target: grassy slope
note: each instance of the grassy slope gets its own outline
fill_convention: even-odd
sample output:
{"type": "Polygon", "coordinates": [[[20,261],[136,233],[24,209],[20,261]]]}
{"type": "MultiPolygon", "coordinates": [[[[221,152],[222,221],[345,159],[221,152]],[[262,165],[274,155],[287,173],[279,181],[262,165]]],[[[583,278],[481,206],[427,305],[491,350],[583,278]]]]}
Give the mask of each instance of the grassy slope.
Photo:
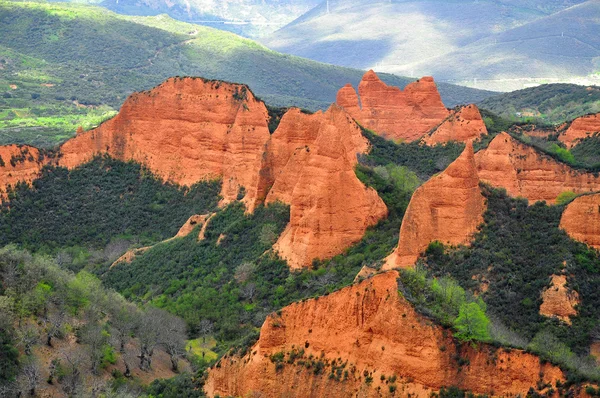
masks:
{"type": "Polygon", "coordinates": [[[600,112],[600,87],[594,86],[588,87],[570,84],[550,84],[499,95],[485,100],[479,103],[480,107],[491,111],[506,119],[517,121],[529,120],[533,118],[528,116],[517,118],[516,112],[533,116],[537,120],[548,123],[557,124],[565,122],[586,114],[600,112]]]}
{"type": "MultiPolygon", "coordinates": [[[[88,128],[111,116],[129,94],[135,91],[149,89],[168,77],[178,75],[190,75],[246,83],[262,98],[272,105],[288,106],[293,105],[311,109],[324,108],[334,101],[337,90],[348,82],[357,84],[362,76],[362,71],[332,66],[274,52],[253,41],[222,31],[176,21],[166,16],[148,17],[122,16],[98,7],[59,3],[30,3],[0,2],[0,122],[0,144],[15,142],[51,146],[73,134],[78,124],[88,128]]],[[[443,85],[439,88],[448,107],[457,103],[481,100],[491,94],[455,86],[443,85]]],[[[383,78],[391,84],[403,86],[410,80],[389,75],[383,78]]]]}

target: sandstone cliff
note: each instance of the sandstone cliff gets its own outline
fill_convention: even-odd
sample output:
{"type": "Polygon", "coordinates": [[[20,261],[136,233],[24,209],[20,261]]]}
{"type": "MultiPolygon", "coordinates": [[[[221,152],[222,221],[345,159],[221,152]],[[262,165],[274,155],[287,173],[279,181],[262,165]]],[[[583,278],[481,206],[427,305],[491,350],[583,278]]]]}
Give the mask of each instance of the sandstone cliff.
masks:
{"type": "Polygon", "coordinates": [[[396,389],[395,396],[405,396],[410,393],[420,397],[425,397],[445,386],[454,386],[480,394],[503,396],[522,394],[524,397],[531,386],[535,389],[538,382],[555,384],[556,380],[563,380],[563,372],[547,363],[542,364],[537,357],[518,350],[495,349],[481,344],[478,351],[469,346],[458,347],[446,331],[419,314],[398,293],[397,272],[391,271],[326,296],[290,305],[276,315],[269,316],[262,327],[259,340],[244,357],[224,357],[217,366],[210,369],[205,389],[209,396],[249,396],[253,393],[271,397],[344,397],[355,396],[368,397],[393,396],[390,386],[396,389]],[[455,358],[465,358],[470,365],[460,366],[455,358]]]}
{"type": "Polygon", "coordinates": [[[587,244],[597,249],[600,249],[600,193],[596,194],[586,195],[577,198],[566,207],[561,218],[560,227],[572,238],[587,244]]]}
{"type": "Polygon", "coordinates": [[[577,292],[570,290],[567,286],[567,279],[566,275],[552,275],[551,284],[542,292],[542,302],[539,313],[544,316],[557,318],[571,325],[570,317],[577,315],[577,311],[575,310],[575,306],[580,303],[577,292]]]}
{"type": "Polygon", "coordinates": [[[39,174],[44,162],[40,158],[39,151],[35,148],[29,146],[13,145],[0,146],[0,199],[4,196],[9,185],[13,186],[18,182],[24,182],[29,183],[40,175],[39,174]]]}
{"type": "Polygon", "coordinates": [[[533,148],[519,142],[506,133],[501,133],[496,136],[485,150],[480,151],[475,155],[479,176],[481,180],[494,186],[505,188],[511,196],[527,198],[530,202],[543,201],[554,203],[557,197],[561,192],[570,191],[577,193],[591,192],[600,190],[600,178],[590,173],[575,170],[566,165],[538,152],[533,148]]]}
{"type": "Polygon", "coordinates": [[[468,105],[455,111],[439,126],[430,134],[426,135],[422,140],[428,145],[433,145],[452,141],[465,142],[478,139],[483,135],[487,135],[487,129],[477,106],[473,105],[468,105]]]}
{"type": "MultiPolygon", "coordinates": [[[[268,128],[269,116],[265,105],[254,97],[246,86],[196,78],[172,78],[151,90],[130,95],[117,116],[93,130],[86,132],[79,130],[76,137],[66,142],[60,149],[58,164],[72,169],[100,154],[107,154],[120,160],[136,160],[166,180],[187,186],[208,178],[222,178],[222,205],[242,197],[250,213],[258,204],[282,201],[291,206],[291,221],[274,247],[293,267],[308,266],[314,258],[327,258],[338,254],[362,238],[366,229],[386,216],[387,208],[374,190],[366,188],[355,176],[356,154],[367,152],[369,145],[357,124],[339,107],[334,105],[326,112],[309,115],[292,108],[283,117],[276,132],[271,136],[268,128]]],[[[14,151],[21,153],[17,146],[1,147],[7,165],[0,167],[0,187],[21,180],[29,181],[36,176],[42,164],[37,162],[39,152],[32,148],[13,168],[9,162],[14,151]]],[[[182,233],[193,228],[192,219],[182,229],[182,233]]],[[[130,261],[134,254],[126,253],[121,260],[130,261]]]]}
{"type": "Polygon", "coordinates": [[[600,133],[600,112],[599,114],[583,116],[574,120],[566,132],[558,136],[560,141],[566,144],[567,148],[570,148],[576,145],[580,140],[597,133],[600,133]]]}
{"type": "Polygon", "coordinates": [[[384,269],[412,267],[421,253],[425,251],[430,242],[439,241],[445,244],[455,245],[468,243],[483,219],[482,215],[485,209],[485,200],[480,191],[478,174],[475,162],[472,143],[469,142],[460,157],[456,160],[442,173],[434,177],[417,189],[412,197],[401,224],[399,244],[395,251],[387,259],[384,269]]]}
{"type": "Polygon", "coordinates": [[[222,177],[223,185],[221,194],[225,203],[236,200],[241,187],[245,188],[244,201],[250,212],[256,206],[259,175],[264,147],[270,136],[268,128],[268,113],[264,103],[256,99],[246,86],[194,78],[171,78],[150,91],[133,94],[126,100],[117,116],[93,130],[79,134],[61,147],[60,165],[73,168],[89,160],[96,154],[105,153],[122,160],[134,160],[146,165],[155,173],[165,179],[184,185],[190,185],[204,179],[222,177]]]}
{"type": "Polygon", "coordinates": [[[280,201],[291,205],[290,222],[275,245],[275,249],[293,267],[308,266],[314,258],[328,258],[338,254],[362,238],[367,227],[375,224],[387,215],[387,208],[374,190],[363,185],[355,175],[354,168],[357,162],[356,154],[367,152],[368,144],[355,122],[339,106],[333,105],[324,113],[320,112],[312,115],[305,114],[297,109],[292,109],[285,114],[268,144],[267,157],[267,166],[262,173],[265,179],[264,186],[270,186],[265,203],[280,201]]]}
{"type": "Polygon", "coordinates": [[[358,95],[352,86],[348,85],[342,88],[338,93],[336,103],[343,108],[356,120],[362,125],[389,139],[408,142],[418,140],[433,128],[438,125],[450,114],[444,105],[432,77],[425,77],[406,86],[404,90],[392,86],[388,86],[371,70],[364,75],[358,87],[358,95]]]}

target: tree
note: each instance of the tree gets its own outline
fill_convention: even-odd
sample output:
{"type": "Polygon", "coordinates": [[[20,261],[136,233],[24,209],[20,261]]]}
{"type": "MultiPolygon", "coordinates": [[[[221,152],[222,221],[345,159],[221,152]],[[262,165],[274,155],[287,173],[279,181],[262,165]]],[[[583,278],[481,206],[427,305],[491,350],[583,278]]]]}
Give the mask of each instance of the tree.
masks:
{"type": "Polygon", "coordinates": [[[22,367],[19,377],[19,385],[21,386],[21,390],[27,392],[29,396],[35,396],[36,389],[40,382],[42,377],[39,365],[36,361],[32,359],[25,363],[22,367]]]}
{"type": "Polygon", "coordinates": [[[151,366],[152,356],[157,345],[159,344],[161,335],[160,331],[161,323],[164,318],[162,314],[163,310],[150,306],[148,306],[142,314],[136,328],[136,334],[140,342],[140,369],[147,371],[150,370],[151,366]]]}
{"type": "Polygon", "coordinates": [[[31,351],[32,347],[38,343],[40,338],[38,330],[35,326],[28,324],[23,327],[17,330],[17,335],[18,345],[22,347],[26,355],[31,355],[31,351]]]}
{"type": "Polygon", "coordinates": [[[556,199],[556,204],[558,205],[562,205],[566,204],[570,202],[578,196],[577,194],[572,191],[564,191],[560,193],[556,199]]]}
{"type": "Polygon", "coordinates": [[[202,337],[203,337],[203,343],[206,343],[206,337],[212,333],[214,328],[214,323],[211,321],[207,319],[202,319],[199,324],[199,332],[202,337]]]}
{"type": "Polygon", "coordinates": [[[163,311],[163,321],[161,322],[160,337],[160,343],[164,348],[170,357],[172,370],[176,373],[178,370],[178,359],[184,355],[185,353],[186,325],[184,321],[180,318],[163,311]]]}
{"type": "Polygon", "coordinates": [[[489,321],[480,303],[474,302],[468,303],[462,304],[460,308],[458,317],[454,320],[454,326],[457,331],[454,336],[462,341],[490,341],[489,329],[489,321]]]}
{"type": "Polygon", "coordinates": [[[111,334],[114,338],[116,342],[115,348],[122,354],[125,350],[125,345],[130,338],[135,326],[138,322],[139,310],[134,304],[128,302],[117,293],[113,293],[109,300],[110,305],[109,312],[110,316],[109,323],[112,328],[111,334]]]}
{"type": "Polygon", "coordinates": [[[94,323],[88,324],[85,327],[82,334],[82,341],[86,346],[89,357],[89,361],[91,366],[91,370],[94,375],[99,375],[99,368],[103,358],[104,351],[103,349],[108,340],[108,336],[99,324],[94,323]]]}

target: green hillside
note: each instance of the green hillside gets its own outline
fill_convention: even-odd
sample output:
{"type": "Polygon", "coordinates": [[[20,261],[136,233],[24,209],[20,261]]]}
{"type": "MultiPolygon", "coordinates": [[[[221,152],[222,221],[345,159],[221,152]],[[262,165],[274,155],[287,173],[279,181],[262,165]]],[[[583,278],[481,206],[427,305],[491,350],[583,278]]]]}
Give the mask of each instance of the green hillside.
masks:
{"type": "MultiPolygon", "coordinates": [[[[5,2],[0,2],[0,144],[15,142],[51,146],[73,135],[78,125],[89,128],[112,116],[130,93],[151,88],[170,76],[187,75],[245,83],[259,96],[272,105],[287,106],[294,105],[313,110],[326,107],[334,101],[337,90],[347,83],[358,84],[364,71],[332,66],[274,52],[253,41],[222,31],[176,21],[167,16],[145,17],[122,16],[98,7],[60,3],[5,2]]],[[[484,99],[492,93],[448,85],[440,85],[440,90],[447,106],[484,99]]],[[[383,77],[389,84],[405,86],[409,79],[388,75],[383,77]]]]}
{"type": "Polygon", "coordinates": [[[533,120],[553,124],[559,124],[587,114],[600,112],[600,86],[583,86],[571,84],[548,84],[503,94],[490,98],[478,103],[479,107],[490,111],[508,120],[517,121],[533,120]]]}

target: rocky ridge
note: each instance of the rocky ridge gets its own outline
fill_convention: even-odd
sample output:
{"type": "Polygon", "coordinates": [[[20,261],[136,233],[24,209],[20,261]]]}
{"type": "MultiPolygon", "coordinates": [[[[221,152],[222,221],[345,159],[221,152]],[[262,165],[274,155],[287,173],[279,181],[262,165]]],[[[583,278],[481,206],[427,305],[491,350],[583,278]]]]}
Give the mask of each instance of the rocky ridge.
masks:
{"type": "Polygon", "coordinates": [[[467,244],[483,219],[483,213],[485,209],[485,200],[480,190],[479,180],[472,143],[469,142],[460,157],[456,160],[442,173],[433,177],[415,191],[404,216],[401,226],[399,243],[397,248],[387,259],[383,269],[388,269],[412,267],[420,255],[432,241],[438,241],[442,243],[452,245],[467,244]]]}
{"type": "Polygon", "coordinates": [[[351,85],[347,85],[338,91],[336,103],[340,106],[364,127],[374,131],[383,137],[397,141],[410,142],[419,139],[449,116],[449,112],[443,104],[433,78],[425,77],[406,86],[404,90],[393,86],[388,86],[380,80],[376,73],[370,70],[363,77],[358,87],[358,94],[351,85]]]}
{"type": "Polygon", "coordinates": [[[397,271],[391,271],[374,277],[326,296],[292,304],[277,314],[269,316],[262,327],[259,340],[243,357],[233,356],[225,357],[209,371],[205,389],[209,396],[247,396],[252,393],[273,396],[303,397],[308,396],[346,397],[351,396],[374,397],[413,394],[418,397],[426,397],[446,386],[455,386],[478,394],[501,395],[526,395],[529,389],[547,383],[553,384],[565,378],[559,369],[530,354],[517,350],[496,349],[483,345],[475,349],[467,345],[459,346],[446,331],[418,313],[398,292],[397,271]],[[469,362],[469,366],[459,366],[457,356],[469,362]]]}
{"type": "Polygon", "coordinates": [[[530,146],[521,143],[506,133],[499,133],[491,142],[487,148],[478,152],[475,156],[479,176],[482,181],[496,187],[504,188],[512,197],[524,197],[531,203],[538,201],[544,201],[553,204],[560,193],[567,191],[572,191],[578,194],[592,192],[600,190],[600,178],[590,173],[575,170],[565,164],[561,163],[546,155],[540,153],[530,146]]]}

